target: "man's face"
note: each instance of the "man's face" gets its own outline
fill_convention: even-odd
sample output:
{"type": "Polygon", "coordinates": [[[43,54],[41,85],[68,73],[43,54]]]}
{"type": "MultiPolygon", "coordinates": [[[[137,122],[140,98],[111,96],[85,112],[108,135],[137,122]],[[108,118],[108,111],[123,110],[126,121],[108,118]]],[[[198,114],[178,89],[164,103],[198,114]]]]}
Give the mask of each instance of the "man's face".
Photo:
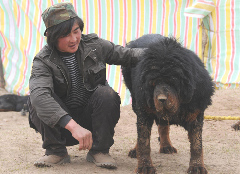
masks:
{"type": "Polygon", "coordinates": [[[66,36],[58,38],[58,40],[57,49],[62,52],[75,53],[77,51],[79,43],[80,43],[81,38],[81,34],[82,34],[78,24],[76,23],[75,23],[72,28],[71,32],[66,36]]]}

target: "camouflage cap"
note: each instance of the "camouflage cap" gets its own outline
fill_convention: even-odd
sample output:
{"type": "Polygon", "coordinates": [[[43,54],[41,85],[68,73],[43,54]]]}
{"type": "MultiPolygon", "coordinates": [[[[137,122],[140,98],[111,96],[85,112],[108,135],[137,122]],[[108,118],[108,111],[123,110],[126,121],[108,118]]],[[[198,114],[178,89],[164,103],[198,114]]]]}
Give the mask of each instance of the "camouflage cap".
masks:
{"type": "MultiPolygon", "coordinates": [[[[72,4],[68,2],[63,2],[61,3],[55,4],[47,8],[42,14],[42,18],[45,24],[46,28],[46,30],[49,28],[53,26],[61,23],[77,16],[78,16],[72,4]]],[[[46,37],[46,32],[45,30],[44,34],[46,37]]]]}

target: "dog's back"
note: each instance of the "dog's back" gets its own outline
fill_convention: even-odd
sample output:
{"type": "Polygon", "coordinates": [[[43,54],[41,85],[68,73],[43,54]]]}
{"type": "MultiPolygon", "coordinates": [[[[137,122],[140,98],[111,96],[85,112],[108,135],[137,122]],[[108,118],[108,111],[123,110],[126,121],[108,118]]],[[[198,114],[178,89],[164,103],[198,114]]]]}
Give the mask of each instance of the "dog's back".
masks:
{"type": "Polygon", "coordinates": [[[130,41],[127,45],[126,47],[131,48],[148,48],[149,46],[150,45],[155,42],[157,42],[163,40],[165,37],[159,34],[148,34],[144,35],[141,37],[133,41],[130,41]]]}

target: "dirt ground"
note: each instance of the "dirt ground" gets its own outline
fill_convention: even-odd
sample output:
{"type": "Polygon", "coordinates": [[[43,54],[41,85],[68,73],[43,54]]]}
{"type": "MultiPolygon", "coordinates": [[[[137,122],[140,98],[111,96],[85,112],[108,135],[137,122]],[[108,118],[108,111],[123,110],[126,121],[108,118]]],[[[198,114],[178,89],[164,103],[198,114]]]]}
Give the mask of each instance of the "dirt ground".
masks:
{"type": "MultiPolygon", "coordinates": [[[[77,174],[129,174],[134,173],[135,168],[137,163],[137,159],[132,159],[127,156],[129,150],[134,147],[137,138],[136,131],[136,115],[132,112],[130,104],[121,108],[121,117],[115,129],[115,143],[112,147],[110,152],[112,156],[116,161],[119,167],[115,170],[110,170],[96,167],[93,163],[88,163],[85,159],[87,151],[78,151],[78,146],[68,147],[68,151],[71,158],[71,163],[60,166],[48,168],[37,168],[33,166],[33,162],[44,154],[44,151],[41,147],[41,139],[40,134],[29,128],[27,116],[22,116],[17,112],[0,112],[0,173],[14,173],[33,174],[44,173],[53,174],[58,173],[77,174]]],[[[224,120],[220,121],[214,120],[204,120],[203,136],[204,156],[205,166],[210,174],[240,174],[240,131],[234,131],[230,126],[238,121],[234,120],[224,120]]],[[[190,157],[189,146],[189,142],[187,136],[187,132],[181,127],[171,126],[170,137],[173,144],[178,150],[178,154],[159,154],[159,148],[157,126],[153,126],[151,141],[151,155],[153,163],[159,174],[183,174],[187,172],[190,157]]],[[[226,90],[217,90],[213,98],[213,105],[206,110],[205,115],[216,116],[240,116],[240,89],[228,89],[226,90]]],[[[6,93],[5,89],[0,89],[0,95],[6,93]]]]}

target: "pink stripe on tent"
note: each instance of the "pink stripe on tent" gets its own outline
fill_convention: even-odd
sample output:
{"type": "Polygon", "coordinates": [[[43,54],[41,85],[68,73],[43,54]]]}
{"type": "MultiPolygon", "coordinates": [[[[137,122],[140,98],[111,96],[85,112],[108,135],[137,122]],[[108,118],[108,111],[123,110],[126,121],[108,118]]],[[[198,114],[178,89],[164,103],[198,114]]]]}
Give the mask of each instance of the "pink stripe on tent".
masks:
{"type": "MultiPolygon", "coordinates": [[[[1,31],[0,32],[1,36],[3,39],[4,43],[4,47],[2,49],[2,62],[4,62],[6,57],[4,56],[5,54],[4,55],[7,45],[7,43],[5,38],[1,31]]],[[[1,50],[0,49],[0,51],[1,51],[1,50]]]]}
{"type": "Polygon", "coordinates": [[[23,85],[25,81],[25,75],[27,70],[28,64],[28,60],[26,50],[24,50],[24,54],[26,59],[25,61],[24,70],[23,75],[24,73],[23,79],[18,89],[17,90],[17,94],[20,95],[20,90],[21,90],[23,85]]]}
{"type": "Polygon", "coordinates": [[[176,32],[177,26],[177,18],[176,20],[177,14],[178,4],[178,0],[175,0],[175,4],[174,15],[174,27],[175,25],[174,30],[174,37],[176,37],[176,34],[177,30],[176,32]]]}
{"type": "Polygon", "coordinates": [[[217,42],[216,57],[216,68],[215,73],[214,80],[215,82],[218,76],[219,70],[220,51],[221,53],[220,46],[219,31],[220,24],[219,17],[219,9],[220,11],[219,7],[220,1],[218,1],[216,7],[216,36],[217,34],[216,39],[217,37],[216,42],[217,42]]]}
{"type": "Polygon", "coordinates": [[[231,42],[232,47],[231,47],[232,49],[230,61],[230,72],[227,79],[228,79],[226,83],[229,83],[230,80],[233,72],[234,67],[233,66],[235,54],[235,35],[234,30],[233,30],[235,25],[234,21],[235,17],[234,12],[234,1],[231,1],[231,6],[230,11],[231,9],[231,16],[232,14],[230,21],[231,19],[230,23],[231,21],[231,30],[230,28],[231,36],[231,42]]]}
{"type": "Polygon", "coordinates": [[[127,8],[126,4],[127,4],[126,0],[123,1],[124,11],[124,19],[123,17],[124,22],[124,26],[123,29],[124,27],[123,32],[123,40],[122,43],[123,41],[122,45],[125,46],[126,42],[126,36],[127,22],[127,15],[128,17],[127,12],[127,8]]]}
{"type": "Polygon", "coordinates": [[[198,41],[199,31],[197,31],[195,39],[195,52],[198,56],[198,41]]]}
{"type": "Polygon", "coordinates": [[[27,16],[29,16],[29,0],[27,0],[26,9],[25,13],[26,13],[27,16]]]}
{"type": "Polygon", "coordinates": [[[20,9],[18,3],[17,5],[17,27],[19,27],[20,21],[20,9]]]}
{"type": "Polygon", "coordinates": [[[38,6],[39,12],[40,13],[39,16],[38,21],[37,30],[40,31],[41,24],[42,20],[41,21],[42,8],[40,8],[41,4],[42,4],[42,0],[39,0],[38,6]]]}
{"type": "Polygon", "coordinates": [[[121,96],[121,92],[122,82],[122,72],[120,68],[120,70],[119,77],[120,75],[119,82],[118,92],[121,96]]]}
{"type": "Polygon", "coordinates": [[[150,17],[149,21],[150,19],[149,30],[150,35],[152,33],[152,29],[153,17],[153,5],[152,0],[150,0],[150,17]]]}
{"type": "Polygon", "coordinates": [[[32,44],[32,25],[33,25],[31,21],[29,19],[29,24],[30,22],[29,27],[30,27],[29,30],[30,31],[29,35],[29,39],[27,47],[27,53],[31,52],[30,51],[30,48],[32,44]]]}
{"type": "Polygon", "coordinates": [[[188,36],[188,25],[189,19],[186,15],[185,29],[185,33],[184,36],[185,34],[184,39],[184,46],[187,47],[187,43],[188,39],[187,34],[188,36]]]}
{"type": "Polygon", "coordinates": [[[162,6],[163,4],[162,11],[162,24],[161,35],[164,35],[165,21],[165,15],[166,11],[165,8],[166,10],[165,4],[165,0],[164,0],[162,6]]]}
{"type": "Polygon", "coordinates": [[[111,32],[110,30],[111,34],[110,41],[113,41],[113,37],[114,25],[114,11],[113,4],[113,0],[111,0],[111,15],[112,13],[111,18],[111,32]]]}
{"type": "Polygon", "coordinates": [[[140,22],[140,4],[139,0],[137,0],[137,29],[136,38],[140,37],[139,36],[140,22]]]}
{"type": "Polygon", "coordinates": [[[85,2],[86,6],[86,20],[88,20],[84,23],[86,23],[86,34],[89,34],[89,9],[88,0],[85,1],[86,3],[85,2]]]}
{"type": "MultiPolygon", "coordinates": [[[[78,12],[76,7],[77,5],[76,0],[73,1],[74,8],[76,12],[77,14],[78,12]]],[[[62,1],[63,1],[64,0],[62,0],[62,1]]]]}
{"type": "Polygon", "coordinates": [[[110,79],[111,66],[112,65],[108,65],[107,77],[107,81],[111,80],[110,79]]]}
{"type": "Polygon", "coordinates": [[[202,3],[212,5],[214,6],[214,2],[209,2],[202,0],[200,0],[196,1],[202,3]]]}
{"type": "Polygon", "coordinates": [[[99,9],[98,19],[99,25],[98,23],[99,27],[98,30],[99,28],[98,34],[100,38],[101,36],[101,30],[102,26],[101,23],[102,25],[101,21],[102,17],[101,8],[101,4],[100,0],[98,0],[98,11],[99,9]]]}
{"type": "MultiPolygon", "coordinates": [[[[31,44],[32,40],[32,25],[33,25],[29,19],[29,28],[30,26],[29,31],[31,33],[27,33],[29,36],[29,40],[27,46],[27,53],[29,53],[30,49],[32,42],[31,44]]],[[[29,0],[27,2],[25,14],[26,13],[28,17],[29,15],[29,8],[30,8],[29,4],[29,0]]]]}
{"type": "MultiPolygon", "coordinates": [[[[184,41],[184,45],[186,48],[188,41],[188,36],[187,38],[188,34],[188,27],[189,21],[189,17],[186,16],[185,28],[185,32],[184,36],[185,34],[184,41]]],[[[186,4],[186,8],[185,6],[186,9],[189,5],[189,0],[188,0],[186,4]]]]}
{"type": "Polygon", "coordinates": [[[108,65],[107,80],[109,81],[110,79],[111,66],[112,65],[108,65]]]}

